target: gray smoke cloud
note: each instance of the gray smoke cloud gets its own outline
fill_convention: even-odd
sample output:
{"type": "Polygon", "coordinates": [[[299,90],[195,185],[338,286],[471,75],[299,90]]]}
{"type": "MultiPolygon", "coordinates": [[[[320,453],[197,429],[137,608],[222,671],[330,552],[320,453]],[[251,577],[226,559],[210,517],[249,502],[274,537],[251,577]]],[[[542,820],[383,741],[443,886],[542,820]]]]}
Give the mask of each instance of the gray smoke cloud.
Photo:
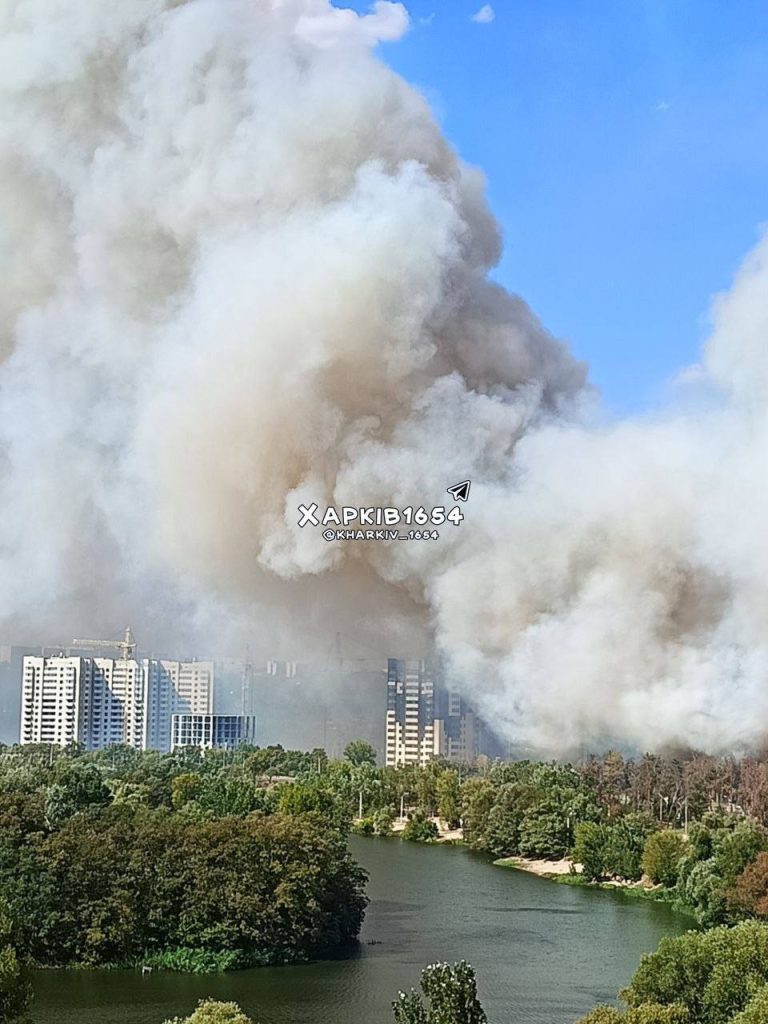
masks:
{"type": "Polygon", "coordinates": [[[703,397],[693,412],[602,426],[584,370],[523,303],[487,278],[501,251],[499,232],[485,202],[483,178],[448,146],[422,97],[372,55],[372,46],[405,33],[409,15],[398,3],[378,2],[365,17],[318,0],[0,0],[0,211],[3,288],[0,294],[0,619],[8,629],[108,629],[129,617],[148,636],[259,638],[298,656],[341,629],[376,652],[415,650],[434,636],[458,681],[509,735],[548,751],[614,739],[645,746],[684,741],[716,751],[756,743],[768,722],[768,575],[765,396],[768,368],[765,242],[752,255],[714,311],[714,332],[694,376],[703,397]],[[468,477],[474,481],[465,523],[429,543],[326,543],[316,531],[298,529],[298,504],[444,505],[446,485],[468,477]]]}

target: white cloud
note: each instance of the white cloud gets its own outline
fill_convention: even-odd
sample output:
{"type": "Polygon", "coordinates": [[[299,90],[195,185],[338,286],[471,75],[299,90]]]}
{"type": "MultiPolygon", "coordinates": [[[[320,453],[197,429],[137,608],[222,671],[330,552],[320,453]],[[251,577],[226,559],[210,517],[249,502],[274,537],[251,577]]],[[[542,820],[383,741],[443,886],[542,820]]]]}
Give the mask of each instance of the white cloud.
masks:
{"type": "Polygon", "coordinates": [[[311,5],[310,11],[299,18],[296,25],[297,34],[318,46],[325,47],[348,41],[366,43],[373,46],[380,42],[395,41],[401,38],[409,28],[409,16],[404,6],[400,3],[378,0],[373,5],[369,14],[362,16],[350,9],[336,8],[325,0],[319,0],[311,5]]]}
{"type": "Polygon", "coordinates": [[[495,20],[495,12],[493,8],[490,4],[484,4],[471,18],[472,21],[483,24],[489,24],[495,20]]]}

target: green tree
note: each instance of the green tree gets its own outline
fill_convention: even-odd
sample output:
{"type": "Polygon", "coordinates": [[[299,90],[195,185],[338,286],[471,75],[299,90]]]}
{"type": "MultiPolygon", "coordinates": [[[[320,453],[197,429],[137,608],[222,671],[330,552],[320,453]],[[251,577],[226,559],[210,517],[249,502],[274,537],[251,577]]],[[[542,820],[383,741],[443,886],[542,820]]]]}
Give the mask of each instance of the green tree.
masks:
{"type": "Polygon", "coordinates": [[[424,969],[421,978],[421,988],[424,998],[413,990],[407,994],[401,992],[393,1005],[395,1024],[487,1024],[487,1018],[478,999],[475,975],[471,966],[463,960],[453,965],[445,963],[432,965],[424,969]]]}
{"type": "Polygon", "coordinates": [[[638,880],[642,874],[642,858],[647,838],[655,830],[655,823],[648,816],[640,814],[627,814],[606,827],[606,865],[608,873],[615,877],[633,881],[638,880]]]}
{"type": "Polygon", "coordinates": [[[685,865],[685,875],[681,863],[677,891],[682,905],[693,913],[701,925],[710,926],[722,921],[727,917],[727,903],[725,897],[725,884],[714,857],[693,864],[692,868],[685,865]]]}
{"type": "Polygon", "coordinates": [[[281,812],[288,814],[303,814],[311,811],[332,815],[335,809],[333,794],[324,787],[313,783],[290,783],[281,788],[279,800],[279,808],[281,812]]]}
{"type": "Polygon", "coordinates": [[[419,808],[425,815],[432,816],[436,813],[438,798],[438,782],[445,769],[437,759],[428,762],[420,769],[416,778],[416,792],[419,808]]]}
{"type": "Polygon", "coordinates": [[[644,957],[630,985],[621,995],[629,1006],[636,1008],[648,1003],[665,1005],[680,1004],[685,1007],[696,1024],[723,1024],[745,1008],[754,995],[768,982],[768,927],[757,922],[748,921],[731,928],[721,926],[704,933],[693,931],[677,937],[663,939],[656,952],[644,957]]]}
{"type": "Polygon", "coordinates": [[[521,825],[526,812],[535,799],[535,794],[530,785],[522,781],[504,782],[498,790],[492,807],[487,818],[485,834],[485,848],[496,857],[511,856],[520,853],[521,825]]]}
{"type": "Polygon", "coordinates": [[[68,818],[90,806],[105,806],[111,802],[112,794],[103,779],[101,771],[94,765],[81,763],[77,761],[61,761],[61,768],[57,768],[56,781],[49,787],[46,802],[46,817],[50,826],[55,827],[68,818]]]}
{"type": "Polygon", "coordinates": [[[9,1024],[25,1019],[30,999],[30,990],[15,950],[11,944],[12,925],[10,916],[5,906],[0,906],[0,1023],[9,1024]]]}
{"type": "Polygon", "coordinates": [[[454,769],[450,768],[442,771],[437,780],[437,807],[438,815],[446,824],[450,828],[456,828],[460,825],[461,813],[460,784],[458,772],[454,769]]]}
{"type": "Polygon", "coordinates": [[[534,798],[524,815],[520,827],[520,852],[525,856],[552,858],[563,858],[573,846],[575,828],[578,822],[599,820],[600,814],[592,789],[572,766],[553,764],[537,764],[530,767],[526,780],[533,789],[534,798]]]}
{"type": "Polygon", "coordinates": [[[481,850],[487,849],[487,840],[488,820],[496,798],[496,789],[489,779],[479,778],[473,778],[464,782],[461,791],[462,816],[464,839],[471,847],[481,850]]]}
{"type": "Polygon", "coordinates": [[[363,740],[358,739],[348,743],[344,750],[344,758],[352,764],[358,766],[363,764],[376,765],[377,756],[375,748],[370,744],[363,740]]]}
{"type": "Polygon", "coordinates": [[[176,776],[172,781],[171,786],[171,799],[173,807],[178,809],[193,800],[197,799],[203,786],[203,780],[199,774],[195,773],[184,773],[176,776]]]}
{"type": "Polygon", "coordinates": [[[188,1017],[183,1019],[177,1017],[172,1020],[166,1021],[166,1024],[252,1024],[251,1019],[246,1016],[235,1003],[226,1003],[206,1000],[200,1002],[197,1009],[188,1017]]]}
{"type": "Polygon", "coordinates": [[[521,823],[520,830],[520,851],[523,856],[555,859],[564,857],[573,844],[573,828],[575,824],[561,807],[537,806],[527,812],[521,823]]]}
{"type": "Polygon", "coordinates": [[[583,875],[586,879],[594,881],[603,878],[606,873],[606,832],[605,827],[593,822],[583,822],[576,827],[573,854],[574,861],[581,865],[583,875]]]}
{"type": "Polygon", "coordinates": [[[393,825],[393,820],[392,816],[388,810],[382,808],[375,812],[373,818],[374,830],[377,835],[384,837],[391,836],[393,825]]]}
{"type": "Polygon", "coordinates": [[[739,818],[707,814],[702,821],[692,828],[688,850],[680,861],[677,887],[681,903],[693,912],[701,924],[709,926],[734,920],[734,914],[726,896],[749,863],[755,860],[759,853],[768,849],[768,831],[757,823],[739,818]]]}
{"type": "Polygon", "coordinates": [[[686,851],[686,842],[683,833],[669,829],[664,829],[655,832],[648,836],[643,853],[642,868],[645,874],[656,884],[661,884],[668,887],[674,886],[678,879],[680,862],[686,851]]]}
{"type": "Polygon", "coordinates": [[[722,876],[731,880],[743,871],[747,864],[753,861],[760,852],[768,851],[768,830],[754,821],[746,820],[740,822],[732,829],[722,831],[718,838],[715,854],[722,876]]]}

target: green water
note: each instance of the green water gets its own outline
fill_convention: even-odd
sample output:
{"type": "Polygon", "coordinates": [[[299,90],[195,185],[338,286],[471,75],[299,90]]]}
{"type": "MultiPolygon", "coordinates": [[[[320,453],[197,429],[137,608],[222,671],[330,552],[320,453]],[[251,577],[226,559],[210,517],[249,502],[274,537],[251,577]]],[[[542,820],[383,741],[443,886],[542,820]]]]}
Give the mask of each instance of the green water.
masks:
{"type": "Polygon", "coordinates": [[[48,971],[35,973],[34,1024],[161,1024],[168,1017],[190,1013],[199,999],[206,996],[236,1001],[261,1024],[392,1024],[390,1004],[399,989],[416,983],[422,966],[436,960],[468,959],[477,969],[481,997],[492,1024],[566,1024],[599,1001],[612,1001],[617,990],[629,980],[642,953],[654,949],[661,937],[686,930],[691,923],[662,905],[614,893],[559,885],[515,871],[498,868],[460,848],[421,846],[404,842],[351,837],[353,853],[370,873],[369,894],[371,901],[358,950],[347,959],[300,966],[261,969],[204,977],[164,973],[143,976],[133,971],[48,971]]]}

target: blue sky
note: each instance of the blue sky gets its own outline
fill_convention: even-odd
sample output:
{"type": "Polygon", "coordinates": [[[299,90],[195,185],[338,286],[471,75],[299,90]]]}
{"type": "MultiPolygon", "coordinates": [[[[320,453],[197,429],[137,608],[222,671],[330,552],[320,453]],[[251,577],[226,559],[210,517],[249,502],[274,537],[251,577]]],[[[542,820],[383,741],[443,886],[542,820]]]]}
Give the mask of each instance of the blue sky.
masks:
{"type": "MultiPolygon", "coordinates": [[[[693,361],[706,334],[709,297],[725,288],[768,214],[768,3],[750,0],[494,0],[494,20],[483,25],[470,20],[484,0],[406,0],[414,24],[405,39],[381,47],[381,57],[427,95],[445,131],[465,159],[482,167],[488,178],[490,200],[505,234],[505,256],[495,276],[527,299],[548,326],[586,360],[610,411],[621,414],[643,410],[661,401],[676,370],[693,361]]],[[[368,2],[338,3],[367,11],[368,2]]]]}

